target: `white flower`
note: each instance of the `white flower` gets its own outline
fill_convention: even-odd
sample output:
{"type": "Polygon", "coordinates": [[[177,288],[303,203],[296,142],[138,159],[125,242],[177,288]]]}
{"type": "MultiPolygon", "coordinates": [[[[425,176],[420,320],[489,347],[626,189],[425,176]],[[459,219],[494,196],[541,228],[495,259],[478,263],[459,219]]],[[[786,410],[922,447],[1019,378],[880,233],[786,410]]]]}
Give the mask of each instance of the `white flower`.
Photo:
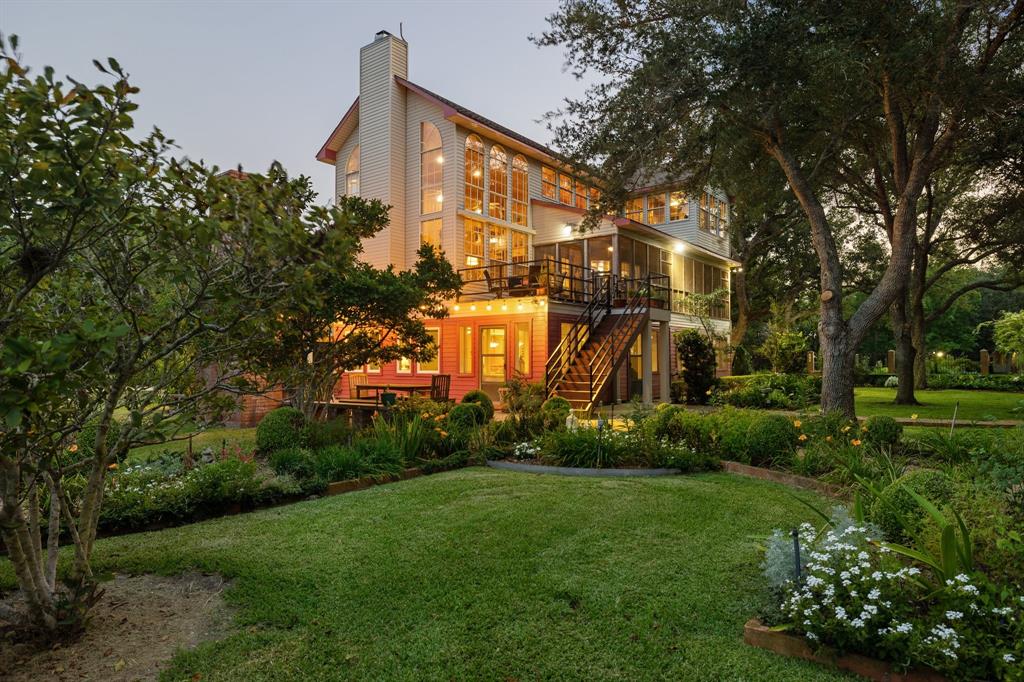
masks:
{"type": "Polygon", "coordinates": [[[899,633],[905,634],[910,632],[914,629],[912,623],[907,622],[905,623],[900,623],[895,625],[895,630],[899,633]]]}
{"type": "Polygon", "coordinates": [[[838,620],[846,620],[846,612],[844,608],[838,605],[835,609],[835,615],[838,620]]]}
{"type": "Polygon", "coordinates": [[[880,590],[877,588],[873,588],[868,594],[868,599],[873,601],[879,599],[880,595],[880,590]]]}
{"type": "Polygon", "coordinates": [[[1012,611],[1011,607],[997,607],[992,609],[992,613],[999,615],[1006,616],[1010,615],[1012,611]]]}
{"type": "Polygon", "coordinates": [[[860,628],[864,626],[865,622],[865,621],[858,617],[859,618],[855,618],[851,621],[851,625],[856,628],[860,628]]]}
{"type": "Polygon", "coordinates": [[[967,584],[969,585],[964,585],[960,586],[959,590],[964,593],[969,594],[976,595],[980,592],[977,587],[967,584]]]}
{"type": "Polygon", "coordinates": [[[806,635],[807,638],[813,641],[817,641],[819,639],[817,635],[815,633],[811,632],[807,632],[806,635]]]}
{"type": "Polygon", "coordinates": [[[950,620],[958,620],[963,617],[963,613],[959,611],[952,611],[952,610],[945,613],[946,618],[950,620]]]}
{"type": "Polygon", "coordinates": [[[1003,661],[1007,663],[1011,663],[1015,662],[1015,658],[1012,654],[1008,653],[1003,655],[1003,661]]]}

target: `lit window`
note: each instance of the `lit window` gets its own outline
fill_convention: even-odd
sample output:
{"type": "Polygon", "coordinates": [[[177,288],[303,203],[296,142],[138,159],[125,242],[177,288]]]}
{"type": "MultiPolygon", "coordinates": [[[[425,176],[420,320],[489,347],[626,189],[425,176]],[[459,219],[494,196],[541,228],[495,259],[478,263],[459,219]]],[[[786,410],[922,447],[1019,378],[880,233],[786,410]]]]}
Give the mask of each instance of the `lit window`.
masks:
{"type": "Polygon", "coordinates": [[[365,368],[365,373],[380,373],[380,365],[376,363],[368,363],[365,368]]]}
{"type": "Polygon", "coordinates": [[[346,194],[350,196],[358,196],[360,189],[360,180],[359,176],[360,166],[360,146],[355,146],[350,154],[346,164],[346,194]]]}
{"type": "Polygon", "coordinates": [[[529,322],[517,322],[515,325],[515,336],[514,367],[515,371],[524,375],[529,375],[530,371],[530,351],[531,347],[530,338],[530,326],[529,322]]]}
{"type": "Polygon", "coordinates": [[[585,210],[587,209],[587,190],[586,185],[577,181],[576,186],[576,195],[575,199],[577,208],[585,210]]]}
{"type": "Polygon", "coordinates": [[[435,125],[424,121],[421,125],[421,213],[426,214],[442,211],[443,199],[442,187],[443,181],[443,167],[444,161],[441,136],[435,125]]]}
{"type": "Polygon", "coordinates": [[[591,209],[595,208],[599,203],[601,194],[599,189],[595,187],[591,187],[589,190],[589,204],[591,209]]]}
{"type": "Polygon", "coordinates": [[[442,248],[441,234],[442,230],[442,219],[432,219],[421,222],[421,245],[426,244],[430,244],[440,251],[442,248]]]}
{"type": "Polygon", "coordinates": [[[506,220],[507,215],[508,173],[507,167],[508,163],[506,154],[502,147],[495,145],[491,147],[489,164],[490,182],[488,196],[488,211],[490,216],[500,220],[506,220]]]}
{"type": "Polygon", "coordinates": [[[658,372],[658,334],[656,330],[652,329],[651,336],[651,365],[653,374],[658,372]]]}
{"type": "Polygon", "coordinates": [[[511,263],[522,263],[528,261],[528,234],[514,230],[511,232],[512,238],[511,263]]]}
{"type": "Polygon", "coordinates": [[[700,211],[698,223],[700,229],[719,237],[723,236],[728,223],[728,211],[726,202],[718,199],[712,194],[706,192],[702,194],[700,202],[700,211]]]}
{"type": "Polygon", "coordinates": [[[557,190],[556,181],[556,172],[552,169],[546,166],[542,166],[542,195],[547,198],[554,200],[556,199],[557,190]]]}
{"type": "Polygon", "coordinates": [[[396,373],[403,374],[411,374],[412,370],[412,361],[410,358],[402,357],[397,360],[396,365],[396,373]]]}
{"type": "Polygon", "coordinates": [[[669,210],[669,221],[676,221],[688,219],[689,205],[688,199],[685,193],[680,191],[674,191],[670,193],[669,210]]]}
{"type": "Polygon", "coordinates": [[[490,224],[488,227],[489,234],[488,239],[489,259],[491,266],[498,266],[490,271],[491,276],[504,277],[505,274],[503,266],[508,264],[509,260],[508,230],[507,228],[490,224]]]}
{"type": "Polygon", "coordinates": [[[571,176],[560,173],[558,176],[559,188],[559,201],[564,204],[571,205],[573,204],[573,180],[571,176]]]}
{"type": "Polygon", "coordinates": [[[440,369],[441,337],[440,329],[436,328],[430,328],[426,330],[432,341],[436,353],[432,360],[422,361],[417,363],[419,373],[438,373],[440,369]]]}
{"type": "Polygon", "coordinates": [[[517,155],[513,159],[512,170],[511,222],[518,225],[526,226],[528,222],[527,214],[528,204],[528,164],[526,158],[521,155],[517,155]]]}
{"type": "Polygon", "coordinates": [[[647,198],[647,223],[651,225],[657,225],[665,222],[665,196],[662,192],[658,194],[650,194],[647,198]]]}
{"type": "Polygon", "coordinates": [[[625,217],[638,222],[643,222],[643,200],[641,196],[636,198],[628,199],[625,205],[625,217]]]}
{"type": "Polygon", "coordinates": [[[469,326],[459,327],[459,373],[464,374],[473,374],[473,348],[472,327],[469,326]]]}
{"type": "Polygon", "coordinates": [[[465,149],[465,209],[477,213],[483,213],[484,173],[484,163],[483,144],[479,137],[471,135],[466,138],[465,149]]]}
{"type": "MultiPolygon", "coordinates": [[[[470,268],[480,268],[484,263],[484,224],[478,220],[464,219],[464,245],[465,267],[470,268]]],[[[478,269],[462,272],[463,279],[469,280],[482,279],[484,274],[478,269]]]]}

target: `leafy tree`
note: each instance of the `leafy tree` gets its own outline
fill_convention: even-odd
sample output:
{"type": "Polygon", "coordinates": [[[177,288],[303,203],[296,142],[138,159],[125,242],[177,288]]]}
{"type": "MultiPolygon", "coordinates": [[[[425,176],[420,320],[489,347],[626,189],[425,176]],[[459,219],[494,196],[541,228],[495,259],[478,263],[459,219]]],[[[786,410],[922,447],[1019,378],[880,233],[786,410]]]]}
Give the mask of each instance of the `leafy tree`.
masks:
{"type": "Polygon", "coordinates": [[[344,373],[368,364],[381,364],[403,358],[426,361],[437,354],[424,321],[448,315],[444,301],[458,296],[462,281],[442,253],[425,244],[419,251],[419,258],[411,270],[397,271],[390,266],[381,270],[359,260],[363,241],[388,225],[388,208],[379,201],[346,196],[339,199],[331,228],[311,236],[316,245],[316,257],[304,264],[298,282],[280,302],[279,322],[266,336],[272,341],[251,369],[271,383],[282,385],[308,419],[314,417],[344,373]]]}
{"type": "Polygon", "coordinates": [[[694,329],[680,331],[676,336],[676,345],[679,361],[679,372],[685,387],[685,394],[683,398],[688,404],[704,404],[708,402],[710,390],[715,385],[716,358],[713,345],[709,337],[694,329]]]}
{"type": "Polygon", "coordinates": [[[806,366],[806,360],[808,347],[806,339],[799,332],[779,326],[773,326],[760,350],[771,362],[772,370],[778,373],[795,374],[804,373],[806,366]]]}
{"type": "Polygon", "coordinates": [[[0,190],[6,198],[0,207],[0,530],[33,624],[50,634],[81,626],[94,597],[91,560],[107,472],[134,446],[172,437],[191,424],[218,421],[234,400],[224,389],[241,390],[246,381],[238,359],[259,353],[268,314],[290,287],[296,264],[307,258],[307,233],[334,220],[331,210],[309,207],[313,194],[306,178],[290,179],[275,165],[266,176],[232,177],[170,155],[171,143],[158,130],[137,141],[132,134],[133,87],[116,61],[96,65],[108,82],[95,86],[57,80],[49,67],[33,79],[18,59],[16,38],[0,44],[0,190]],[[63,530],[73,543],[73,557],[63,585],[57,579],[57,548],[63,530]],[[66,477],[79,474],[86,478],[85,491],[73,497],[65,485],[66,477]],[[215,377],[203,371],[214,364],[222,369],[215,377]],[[78,443],[89,433],[92,443],[78,443]]]}
{"type": "Polygon", "coordinates": [[[994,337],[998,349],[1006,352],[1024,354],[1024,311],[1013,313],[1004,313],[994,324],[994,337]]]}
{"type": "Polygon", "coordinates": [[[853,415],[853,365],[859,343],[902,293],[911,267],[921,197],[928,182],[953,161],[978,120],[997,121],[1013,115],[1021,84],[1023,2],[920,4],[916,3],[828,2],[721,3],[714,0],[652,0],[623,4],[612,0],[564,0],[539,44],[564,45],[573,72],[596,71],[603,79],[580,100],[567,103],[557,142],[579,162],[598,162],[606,183],[605,204],[621,205],[630,189],[647,181],[655,169],[691,178],[691,189],[699,192],[725,150],[754,142],[777,164],[809,224],[812,245],[819,263],[820,297],[819,342],[823,365],[822,409],[853,415]],[[829,213],[838,192],[853,183],[877,182],[886,184],[885,196],[896,199],[886,209],[887,250],[882,273],[855,311],[844,315],[842,246],[829,213]]]}

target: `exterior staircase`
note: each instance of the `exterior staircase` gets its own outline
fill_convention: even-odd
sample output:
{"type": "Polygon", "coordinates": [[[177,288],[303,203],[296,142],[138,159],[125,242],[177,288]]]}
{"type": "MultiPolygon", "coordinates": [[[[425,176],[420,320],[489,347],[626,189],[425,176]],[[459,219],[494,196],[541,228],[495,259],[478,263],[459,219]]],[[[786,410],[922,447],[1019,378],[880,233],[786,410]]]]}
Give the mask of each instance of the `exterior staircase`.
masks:
{"type": "Polygon", "coordinates": [[[546,388],[549,396],[559,395],[569,401],[575,413],[582,416],[589,416],[602,393],[629,355],[629,349],[648,322],[650,315],[650,286],[640,287],[631,295],[620,312],[612,312],[612,277],[607,277],[595,287],[595,295],[548,359],[546,388]]]}

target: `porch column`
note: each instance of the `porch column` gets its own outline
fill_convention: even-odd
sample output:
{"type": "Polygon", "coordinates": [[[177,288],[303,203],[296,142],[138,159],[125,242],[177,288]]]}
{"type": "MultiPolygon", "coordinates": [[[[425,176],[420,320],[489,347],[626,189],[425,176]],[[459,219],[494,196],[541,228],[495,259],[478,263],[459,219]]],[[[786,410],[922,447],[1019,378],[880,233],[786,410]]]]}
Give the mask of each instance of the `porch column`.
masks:
{"type": "Polygon", "coordinates": [[[653,383],[652,360],[652,339],[653,325],[649,319],[644,325],[641,332],[642,336],[641,342],[642,364],[642,404],[649,405],[653,403],[653,383]]]}
{"type": "Polygon", "coordinates": [[[659,390],[659,396],[660,402],[666,403],[671,402],[671,392],[670,388],[671,378],[671,329],[668,321],[659,323],[658,346],[659,390]]]}

